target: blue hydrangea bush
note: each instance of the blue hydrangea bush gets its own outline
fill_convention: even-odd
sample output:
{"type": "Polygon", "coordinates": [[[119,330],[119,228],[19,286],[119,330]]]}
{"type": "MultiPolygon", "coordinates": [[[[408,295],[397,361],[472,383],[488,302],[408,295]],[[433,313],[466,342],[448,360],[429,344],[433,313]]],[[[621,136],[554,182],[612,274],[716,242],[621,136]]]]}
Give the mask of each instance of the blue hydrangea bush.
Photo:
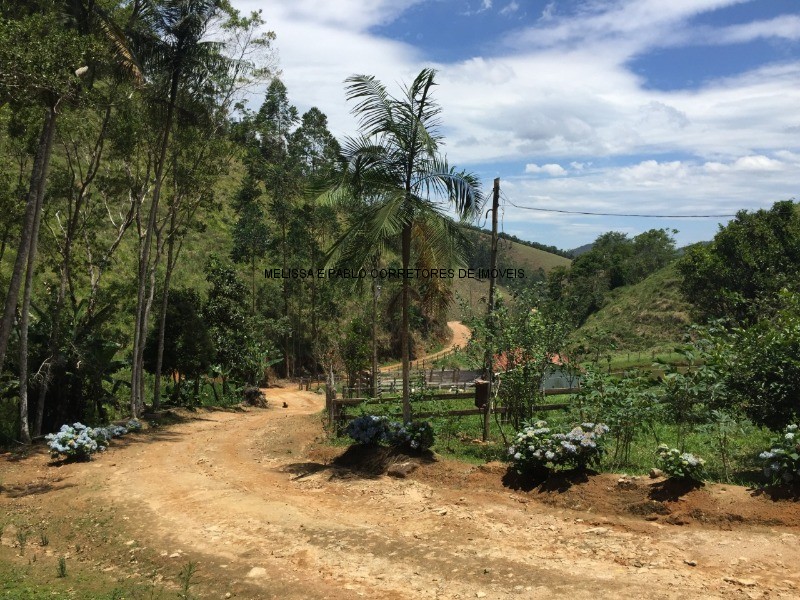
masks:
{"type": "Polygon", "coordinates": [[[62,426],[58,432],[45,435],[53,459],[62,455],[68,458],[80,460],[88,460],[92,454],[105,450],[108,444],[107,431],[103,428],[92,428],[77,422],[71,425],[66,424],[62,426]]]}
{"type": "Polygon", "coordinates": [[[64,424],[58,432],[49,434],[45,436],[52,458],[65,457],[78,460],[88,460],[92,454],[105,450],[110,440],[133,431],[139,431],[143,428],[141,422],[136,419],[131,419],[124,426],[113,424],[103,427],[92,428],[77,422],[71,425],[64,424]]]}
{"type": "Polygon", "coordinates": [[[610,429],[603,423],[583,423],[574,427],[568,433],[554,433],[547,425],[546,421],[538,421],[531,424],[525,424],[515,437],[513,443],[509,448],[509,457],[517,472],[521,474],[531,474],[544,469],[553,469],[561,467],[584,469],[599,462],[605,452],[604,437],[610,429]]]}
{"type": "Polygon", "coordinates": [[[366,445],[377,445],[386,440],[389,433],[389,421],[387,417],[374,415],[362,415],[349,423],[345,431],[348,436],[352,438],[355,442],[366,445]]]}
{"type": "Polygon", "coordinates": [[[432,447],[435,440],[435,436],[433,428],[429,422],[412,422],[404,424],[396,421],[390,423],[387,440],[390,445],[406,447],[416,451],[426,450],[432,447]]]}
{"type": "Polygon", "coordinates": [[[762,452],[759,456],[764,463],[763,470],[766,477],[774,484],[792,484],[796,485],[800,483],[800,432],[797,424],[790,424],[785,429],[781,436],[771,439],[770,450],[762,452]]]}
{"type": "Polygon", "coordinates": [[[429,422],[413,422],[405,423],[389,420],[386,416],[368,415],[362,415],[349,423],[346,429],[346,434],[359,444],[369,445],[388,444],[389,446],[402,447],[417,451],[426,450],[433,446],[435,439],[434,430],[429,422]]]}
{"type": "Polygon", "coordinates": [[[670,448],[665,444],[660,444],[656,451],[658,467],[669,477],[675,479],[695,481],[699,483],[703,481],[705,477],[705,460],[693,454],[681,451],[675,448],[670,448]]]}

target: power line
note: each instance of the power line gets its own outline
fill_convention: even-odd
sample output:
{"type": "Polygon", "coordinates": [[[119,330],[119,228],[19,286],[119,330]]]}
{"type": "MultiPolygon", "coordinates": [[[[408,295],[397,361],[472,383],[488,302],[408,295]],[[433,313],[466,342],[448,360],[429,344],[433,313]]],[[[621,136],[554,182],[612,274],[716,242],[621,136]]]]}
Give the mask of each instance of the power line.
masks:
{"type": "Polygon", "coordinates": [[[568,214],[598,216],[625,217],[648,218],[729,218],[736,217],[736,214],[695,214],[691,215],[685,214],[648,214],[626,213],[609,213],[585,211],[574,211],[559,209],[551,209],[525,206],[521,206],[504,197],[504,200],[513,206],[520,209],[541,212],[568,214]]]}

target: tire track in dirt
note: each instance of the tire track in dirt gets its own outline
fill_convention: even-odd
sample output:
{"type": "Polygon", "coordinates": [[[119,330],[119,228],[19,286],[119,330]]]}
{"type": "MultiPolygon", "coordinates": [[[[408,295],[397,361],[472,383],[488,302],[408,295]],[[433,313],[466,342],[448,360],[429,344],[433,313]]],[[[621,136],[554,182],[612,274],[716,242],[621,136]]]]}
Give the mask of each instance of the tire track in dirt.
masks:
{"type": "MultiPolygon", "coordinates": [[[[202,555],[201,567],[217,584],[218,591],[232,591],[240,598],[540,598],[744,598],[770,590],[770,598],[797,598],[785,581],[795,577],[798,535],[783,532],[691,530],[584,515],[527,501],[524,494],[476,489],[404,479],[358,477],[308,458],[307,450],[322,433],[320,412],[324,396],[287,388],[267,389],[271,408],[238,412],[209,412],[198,419],[171,428],[171,440],[124,449],[117,462],[123,467],[107,474],[107,494],[148,522],[148,545],[202,555]],[[782,556],[783,568],[767,559],[777,553],[782,556]],[[733,573],[744,585],[722,580],[733,573]],[[697,567],[684,564],[689,554],[698,561],[697,567]]],[[[476,467],[464,464],[465,476],[476,467]]]]}

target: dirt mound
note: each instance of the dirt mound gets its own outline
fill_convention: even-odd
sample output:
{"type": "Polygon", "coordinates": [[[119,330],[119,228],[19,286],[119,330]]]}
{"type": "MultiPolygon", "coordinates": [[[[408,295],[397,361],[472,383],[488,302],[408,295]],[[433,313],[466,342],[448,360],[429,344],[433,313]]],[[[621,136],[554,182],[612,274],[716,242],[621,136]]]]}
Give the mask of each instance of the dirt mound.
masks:
{"type": "Polygon", "coordinates": [[[761,491],[732,485],[714,484],[697,485],[692,483],[661,478],[653,480],[645,477],[631,477],[591,472],[563,471],[544,477],[520,477],[504,463],[493,463],[473,468],[465,475],[463,464],[456,461],[438,461],[415,472],[414,477],[428,482],[441,481],[461,489],[481,489],[487,491],[497,491],[507,488],[544,505],[617,517],[638,517],[644,520],[676,525],[699,524],[727,529],[739,526],[773,526],[800,527],[800,502],[793,501],[793,495],[783,490],[782,494],[774,490],[761,491]]]}

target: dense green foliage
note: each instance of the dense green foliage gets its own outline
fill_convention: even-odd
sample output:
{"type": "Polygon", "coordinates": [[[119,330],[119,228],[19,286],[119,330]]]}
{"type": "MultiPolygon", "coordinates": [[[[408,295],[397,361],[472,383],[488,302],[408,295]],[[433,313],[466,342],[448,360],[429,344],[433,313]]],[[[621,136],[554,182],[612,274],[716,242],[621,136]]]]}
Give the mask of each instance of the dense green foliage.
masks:
{"type": "Polygon", "coordinates": [[[740,211],[735,219],[720,229],[711,244],[692,246],[681,259],[678,266],[683,278],[682,290],[688,300],[695,305],[698,316],[703,320],[725,318],[737,324],[748,324],[756,321],[774,306],[776,293],[785,288],[797,291],[800,272],[800,213],[794,201],[776,202],[771,209],[752,212],[740,211]]]}
{"type": "Polygon", "coordinates": [[[638,235],[631,239],[625,234],[618,232],[608,232],[598,237],[590,250],[576,257],[570,266],[553,269],[548,276],[548,286],[551,299],[563,304],[575,324],[579,325],[603,307],[611,290],[640,282],[651,274],[665,266],[675,258],[675,246],[671,231],[663,229],[653,229],[638,235]]]}
{"type": "Polygon", "coordinates": [[[785,293],[781,298],[780,307],[774,315],[761,318],[750,327],[717,332],[714,338],[716,342],[715,355],[716,366],[725,374],[725,383],[731,404],[737,407],[755,423],[777,431],[800,418],[800,314],[800,295],[785,293]]]}
{"type": "Polygon", "coordinates": [[[367,172],[357,156],[358,143],[372,137],[388,143],[356,88],[370,77],[353,77],[348,93],[363,117],[361,136],[349,139],[344,150],[329,131],[325,113],[314,107],[302,114],[291,103],[289,90],[274,73],[273,33],[260,33],[265,25],[259,14],[241,15],[223,0],[149,0],[145,2],[39,0],[26,4],[0,3],[0,208],[7,217],[0,228],[0,282],[6,294],[0,329],[0,399],[4,442],[53,430],[66,421],[101,422],[125,412],[136,414],[165,402],[196,403],[211,390],[219,402],[232,402],[245,384],[263,384],[269,377],[364,369],[366,361],[415,354],[425,345],[444,342],[453,281],[420,279],[355,282],[339,275],[318,277],[346,232],[363,223],[381,202],[393,210],[398,198],[406,202],[382,238],[380,256],[370,255],[365,264],[382,267],[464,267],[460,230],[436,201],[456,201],[467,215],[481,201],[477,179],[450,167],[436,151],[436,106],[430,99],[434,73],[425,70],[406,92],[407,140],[413,141],[408,160],[428,173],[407,187],[395,167],[367,172]],[[240,99],[259,83],[267,89],[253,109],[240,99]],[[402,228],[414,240],[403,253],[398,233],[402,228]],[[410,124],[415,119],[431,119],[428,131],[410,124]]]}

